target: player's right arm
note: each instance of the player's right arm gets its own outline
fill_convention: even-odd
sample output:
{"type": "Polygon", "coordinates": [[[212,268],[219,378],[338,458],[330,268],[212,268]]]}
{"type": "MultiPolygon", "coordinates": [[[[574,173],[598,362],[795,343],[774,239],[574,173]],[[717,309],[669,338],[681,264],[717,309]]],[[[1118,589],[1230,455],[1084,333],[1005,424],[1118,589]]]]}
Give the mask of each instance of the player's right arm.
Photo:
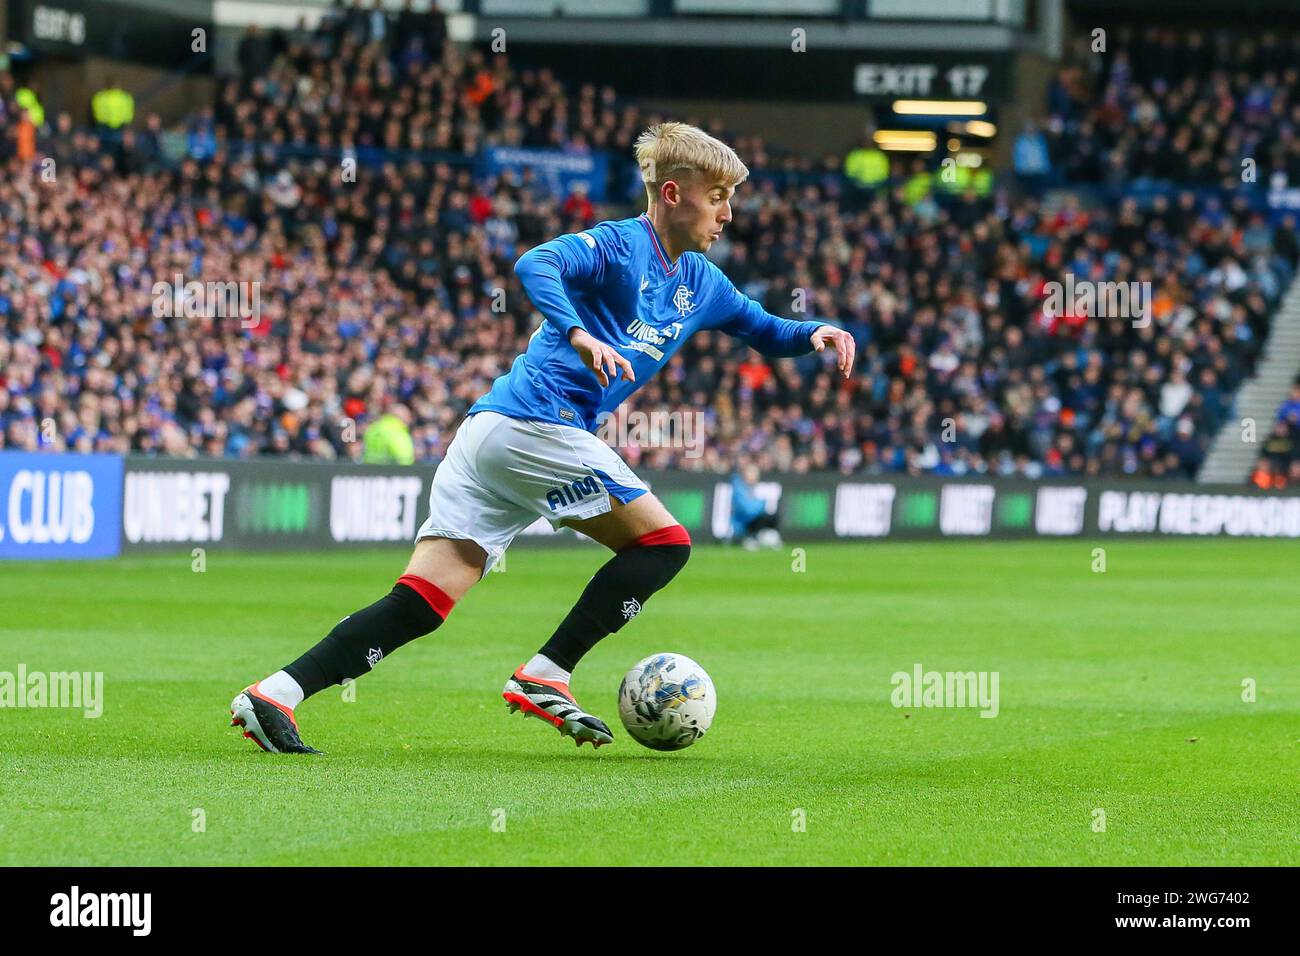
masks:
{"type": "Polygon", "coordinates": [[[600,245],[590,231],[553,239],[526,252],[515,264],[514,269],[530,299],[547,320],[554,325],[576,351],[585,366],[593,372],[602,387],[607,387],[620,367],[630,380],[636,380],[630,362],[614,349],[588,332],[568,296],[564,282],[599,282],[604,276],[606,261],[600,245]]]}

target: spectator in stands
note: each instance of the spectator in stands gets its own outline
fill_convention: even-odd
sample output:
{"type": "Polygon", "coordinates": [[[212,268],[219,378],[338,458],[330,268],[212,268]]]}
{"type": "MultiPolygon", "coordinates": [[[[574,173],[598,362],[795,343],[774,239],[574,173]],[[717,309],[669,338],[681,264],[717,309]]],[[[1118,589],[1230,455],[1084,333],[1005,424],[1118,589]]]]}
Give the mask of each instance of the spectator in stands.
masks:
{"type": "Polygon", "coordinates": [[[844,173],[857,187],[867,190],[874,190],[886,182],[890,174],[890,163],[885,153],[877,147],[869,129],[860,140],[858,145],[845,156],[844,163],[844,173]]]}
{"type": "Polygon", "coordinates": [[[1300,429],[1300,380],[1292,385],[1290,394],[1280,407],[1278,411],[1278,418],[1287,423],[1291,429],[1300,429]]]}
{"type": "Polygon", "coordinates": [[[246,76],[260,76],[266,72],[272,62],[272,51],[270,39],[255,22],[246,27],[245,35],[241,38],[237,51],[237,58],[241,73],[246,76]]]}
{"type": "Polygon", "coordinates": [[[1029,121],[1016,139],[1013,148],[1013,166],[1016,173],[1029,189],[1036,192],[1044,184],[1051,170],[1051,163],[1046,139],[1033,122],[1029,121]]]}
{"type": "Polygon", "coordinates": [[[596,213],[594,205],[588,197],[588,188],[585,182],[578,181],[573,184],[570,194],[563,203],[562,211],[566,217],[585,226],[593,225],[596,221],[596,213]]]}
{"type": "Polygon", "coordinates": [[[93,95],[91,105],[94,122],[101,132],[113,136],[134,120],[134,97],[117,83],[116,78],[110,77],[105,87],[93,95]]]}
{"type": "Polygon", "coordinates": [[[415,462],[414,445],[409,428],[412,414],[404,405],[397,403],[392,406],[388,412],[377,419],[366,428],[363,437],[363,461],[368,464],[392,464],[409,465],[415,462]]]}
{"type": "Polygon", "coordinates": [[[731,480],[731,502],[732,506],[731,539],[733,543],[741,543],[746,550],[756,550],[760,546],[772,548],[781,547],[781,538],[778,528],[778,518],[775,512],[769,512],[767,504],[757,493],[757,485],[760,479],[759,469],[751,461],[733,473],[731,480]]]}
{"type": "Polygon", "coordinates": [[[16,89],[14,100],[17,104],[27,115],[34,127],[39,128],[45,126],[45,111],[40,101],[37,87],[33,84],[16,89]]]}

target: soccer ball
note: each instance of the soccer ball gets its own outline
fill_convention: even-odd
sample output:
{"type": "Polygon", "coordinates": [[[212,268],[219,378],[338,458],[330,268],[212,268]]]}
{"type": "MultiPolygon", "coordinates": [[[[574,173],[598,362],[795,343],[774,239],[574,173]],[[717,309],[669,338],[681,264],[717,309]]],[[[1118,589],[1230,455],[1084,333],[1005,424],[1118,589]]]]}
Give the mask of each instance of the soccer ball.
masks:
{"type": "Polygon", "coordinates": [[[619,690],[619,714],[625,728],[634,739],[648,748],[663,751],[681,750],[691,745],[708,731],[716,711],[716,695],[712,680],[696,662],[680,654],[658,653],[639,661],[624,677],[619,690]]]}

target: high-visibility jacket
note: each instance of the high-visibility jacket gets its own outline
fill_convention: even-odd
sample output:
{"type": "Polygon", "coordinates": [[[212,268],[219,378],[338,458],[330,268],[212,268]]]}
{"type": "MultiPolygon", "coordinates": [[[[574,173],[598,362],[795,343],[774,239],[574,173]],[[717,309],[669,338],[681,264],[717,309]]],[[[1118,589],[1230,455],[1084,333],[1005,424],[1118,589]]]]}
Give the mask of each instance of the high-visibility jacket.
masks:
{"type": "Polygon", "coordinates": [[[92,113],[96,122],[112,129],[119,129],[132,121],[134,114],[134,99],[128,92],[117,87],[111,87],[97,92],[92,99],[92,113]]]}
{"type": "Polygon", "coordinates": [[[368,426],[363,434],[363,459],[364,463],[383,464],[397,464],[408,465],[414,463],[414,444],[408,428],[400,418],[392,414],[385,414],[368,426]]]}
{"type": "Polygon", "coordinates": [[[34,91],[26,87],[17,90],[15,94],[15,100],[21,108],[26,111],[34,125],[38,127],[44,125],[45,119],[44,109],[34,91]]]}
{"type": "Polygon", "coordinates": [[[884,152],[875,148],[863,147],[851,151],[845,159],[844,168],[845,174],[863,186],[873,186],[885,181],[889,175],[889,161],[884,152]]]}
{"type": "Polygon", "coordinates": [[[925,172],[918,172],[908,179],[904,186],[904,200],[909,205],[915,205],[929,196],[932,191],[932,183],[931,176],[925,172]]]}

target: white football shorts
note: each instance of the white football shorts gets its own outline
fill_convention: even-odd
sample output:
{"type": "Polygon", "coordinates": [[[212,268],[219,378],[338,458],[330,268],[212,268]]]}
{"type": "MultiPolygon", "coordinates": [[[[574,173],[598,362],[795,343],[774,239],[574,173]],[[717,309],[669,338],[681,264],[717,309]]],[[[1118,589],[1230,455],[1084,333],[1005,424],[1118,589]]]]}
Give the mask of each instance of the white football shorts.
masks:
{"type": "Polygon", "coordinates": [[[429,514],[415,538],[440,537],[473,540],[488,553],[485,573],[502,556],[514,538],[541,516],[558,528],[563,520],[588,518],[611,511],[611,496],[626,504],[649,490],[614,450],[590,432],[571,426],[510,418],[489,410],[470,415],[460,426],[433,478],[429,501],[429,514]]]}

